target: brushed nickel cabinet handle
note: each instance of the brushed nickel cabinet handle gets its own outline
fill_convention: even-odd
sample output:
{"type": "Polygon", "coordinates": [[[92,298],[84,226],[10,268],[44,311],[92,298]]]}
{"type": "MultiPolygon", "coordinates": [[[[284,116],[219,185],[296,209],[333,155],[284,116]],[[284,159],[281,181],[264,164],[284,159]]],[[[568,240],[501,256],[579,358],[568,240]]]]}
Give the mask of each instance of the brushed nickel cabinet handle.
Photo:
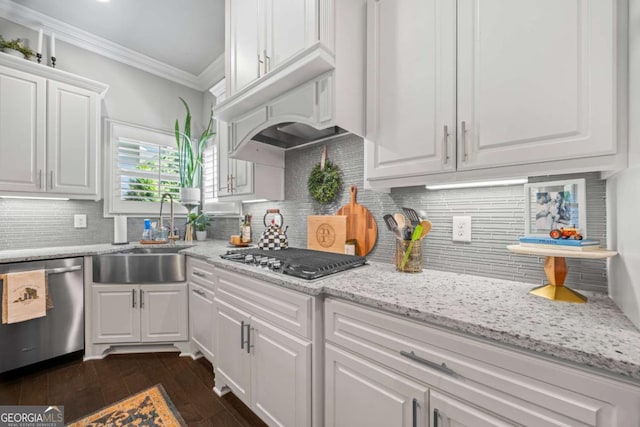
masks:
{"type": "Polygon", "coordinates": [[[270,58],[267,54],[267,52],[265,48],[263,52],[263,53],[265,60],[264,69],[265,67],[265,74],[269,72],[270,70],[270,58]]]}
{"type": "Polygon", "coordinates": [[[444,164],[447,164],[449,159],[448,150],[448,139],[449,135],[448,126],[444,124],[444,132],[442,158],[444,164]]]}
{"type": "Polygon", "coordinates": [[[140,291],[140,308],[144,308],[144,292],[141,288],[140,291]]]}
{"type": "Polygon", "coordinates": [[[461,125],[461,135],[463,150],[463,158],[464,162],[468,161],[467,140],[466,135],[467,131],[466,126],[466,122],[462,120],[461,125]]]}
{"type": "Polygon", "coordinates": [[[244,332],[245,322],[243,321],[241,321],[241,349],[244,349],[245,338],[244,337],[244,332]]]}
{"type": "Polygon", "coordinates": [[[437,408],[434,408],[433,415],[433,427],[437,427],[439,426],[440,414],[437,408]]]}
{"type": "Polygon", "coordinates": [[[136,294],[135,289],[132,289],[132,308],[136,308],[136,294]]]}
{"type": "Polygon", "coordinates": [[[409,352],[404,351],[400,351],[400,354],[405,357],[424,365],[451,376],[456,376],[456,372],[447,367],[445,363],[439,364],[432,362],[421,357],[416,355],[413,351],[409,352]]]}
{"type": "Polygon", "coordinates": [[[262,59],[261,55],[259,53],[258,56],[258,76],[260,77],[262,76],[262,72],[261,65],[262,64],[263,68],[265,63],[262,59]]]}
{"type": "Polygon", "coordinates": [[[247,330],[247,342],[246,340],[247,346],[247,353],[249,354],[251,353],[251,349],[255,346],[251,344],[251,329],[250,324],[246,324],[247,330]]]}
{"type": "Polygon", "coordinates": [[[50,172],[50,180],[49,185],[50,189],[53,189],[54,176],[54,172],[52,169],[50,172]]]}
{"type": "Polygon", "coordinates": [[[201,272],[197,271],[193,271],[192,274],[196,276],[205,278],[207,275],[201,272]]]}
{"type": "Polygon", "coordinates": [[[417,427],[418,425],[417,417],[418,407],[418,403],[416,398],[414,398],[412,404],[412,425],[413,427],[417,427]]]}

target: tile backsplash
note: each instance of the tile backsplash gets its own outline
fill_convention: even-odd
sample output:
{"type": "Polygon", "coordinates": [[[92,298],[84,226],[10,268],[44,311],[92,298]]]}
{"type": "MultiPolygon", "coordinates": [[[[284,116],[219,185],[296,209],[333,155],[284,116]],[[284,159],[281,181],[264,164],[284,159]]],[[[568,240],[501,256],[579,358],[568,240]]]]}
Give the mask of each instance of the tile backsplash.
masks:
{"type": "MultiPolygon", "coordinates": [[[[262,219],[267,208],[279,208],[289,228],[287,232],[291,246],[306,247],[306,215],[334,214],[339,207],[349,203],[349,185],[358,185],[358,203],[368,208],[377,221],[378,239],[376,246],[369,256],[371,260],[391,263],[395,249],[395,238],[385,227],[382,216],[387,213],[399,212],[402,205],[424,210],[433,224],[432,232],[425,238],[423,250],[425,268],[515,280],[543,285],[546,279],[543,270],[544,257],[515,255],[507,251],[506,246],[517,242],[524,229],[524,190],[522,185],[498,187],[429,191],[422,187],[394,189],[388,194],[363,189],[364,171],[363,167],[364,141],[357,136],[347,136],[327,143],[328,158],[339,166],[343,175],[343,188],[340,196],[330,205],[320,205],[309,196],[306,183],[311,169],[320,159],[323,144],[286,151],[285,188],[286,201],[265,203],[245,204],[244,211],[253,215],[254,240],[263,229],[262,219]],[[453,215],[468,215],[472,217],[472,243],[451,242],[453,215]]],[[[587,222],[588,236],[606,243],[605,181],[601,180],[598,173],[530,178],[530,182],[585,177],[587,185],[587,222]]],[[[601,292],[607,291],[606,261],[568,259],[569,273],[565,284],[580,289],[601,292]]],[[[214,236],[227,239],[230,233],[237,234],[239,221],[235,219],[216,219],[213,226],[214,236]]]]}
{"type": "MultiPolygon", "coordinates": [[[[306,247],[306,215],[334,214],[339,207],[349,203],[349,185],[358,185],[358,203],[368,208],[376,219],[378,228],[378,243],[369,256],[371,260],[392,263],[395,246],[394,237],[386,228],[382,219],[383,214],[398,212],[403,205],[426,211],[433,224],[432,232],[425,238],[423,250],[425,268],[515,280],[539,284],[544,284],[543,257],[515,255],[508,252],[505,245],[516,243],[524,228],[524,191],[522,185],[515,186],[429,191],[422,187],[395,189],[387,194],[363,189],[363,176],[364,143],[361,138],[349,135],[327,143],[329,159],[339,166],[343,175],[344,186],[339,197],[331,205],[320,205],[309,196],[306,184],[310,170],[320,159],[323,144],[286,151],[285,201],[249,204],[244,205],[245,212],[252,214],[254,239],[258,238],[263,228],[262,219],[267,208],[279,208],[289,228],[287,232],[291,246],[306,247]],[[472,243],[451,242],[453,215],[470,215],[472,219],[472,243]]],[[[0,250],[50,246],[64,246],[111,242],[113,238],[113,218],[103,218],[103,203],[90,201],[61,201],[0,199],[0,250]],[[74,229],[73,214],[88,214],[87,229],[74,229]]],[[[530,181],[547,181],[565,178],[585,177],[587,184],[587,228],[589,237],[606,242],[605,181],[599,179],[599,173],[531,178],[530,181]]],[[[606,261],[568,259],[569,272],[566,283],[574,288],[603,292],[607,291],[606,261]]],[[[215,218],[209,231],[215,238],[228,239],[229,235],[239,233],[239,218],[215,218]]],[[[128,218],[128,237],[130,241],[139,240],[142,229],[142,218],[128,218]]]]}

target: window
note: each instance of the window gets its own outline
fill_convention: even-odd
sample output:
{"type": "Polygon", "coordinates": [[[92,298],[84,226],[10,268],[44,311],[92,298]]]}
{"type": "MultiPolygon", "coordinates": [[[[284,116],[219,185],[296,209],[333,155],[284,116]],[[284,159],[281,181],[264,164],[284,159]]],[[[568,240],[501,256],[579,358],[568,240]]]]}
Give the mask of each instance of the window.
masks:
{"type": "MultiPolygon", "coordinates": [[[[115,121],[107,120],[106,127],[108,133],[105,160],[106,181],[105,186],[105,214],[157,214],[162,194],[167,193],[174,195],[174,200],[179,201],[179,181],[177,153],[174,134],[115,121]]],[[[176,205],[176,212],[187,212],[183,207],[176,205]]]]}

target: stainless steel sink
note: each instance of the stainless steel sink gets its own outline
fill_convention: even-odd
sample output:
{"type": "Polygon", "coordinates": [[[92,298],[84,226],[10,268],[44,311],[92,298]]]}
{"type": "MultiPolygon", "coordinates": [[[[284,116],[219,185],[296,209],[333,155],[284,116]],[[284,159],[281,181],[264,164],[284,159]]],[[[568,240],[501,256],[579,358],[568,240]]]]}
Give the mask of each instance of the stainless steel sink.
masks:
{"type": "Polygon", "coordinates": [[[99,255],[93,257],[93,282],[98,283],[132,284],[167,283],[182,282],[186,280],[186,256],[177,252],[187,248],[181,245],[180,247],[144,247],[130,249],[120,252],[99,255]]]}

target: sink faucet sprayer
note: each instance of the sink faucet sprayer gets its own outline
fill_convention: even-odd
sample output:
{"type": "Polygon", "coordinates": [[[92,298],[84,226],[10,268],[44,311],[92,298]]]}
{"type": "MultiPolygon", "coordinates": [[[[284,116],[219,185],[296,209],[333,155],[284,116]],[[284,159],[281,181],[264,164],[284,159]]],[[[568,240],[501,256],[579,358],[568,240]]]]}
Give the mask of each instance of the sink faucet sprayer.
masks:
{"type": "Polygon", "coordinates": [[[159,225],[161,230],[164,227],[163,222],[162,212],[163,208],[163,204],[165,197],[169,197],[170,201],[170,230],[167,238],[172,245],[176,242],[174,241],[179,239],[179,236],[174,233],[174,215],[173,196],[169,193],[164,193],[161,198],[161,202],[159,218],[159,225]]]}

